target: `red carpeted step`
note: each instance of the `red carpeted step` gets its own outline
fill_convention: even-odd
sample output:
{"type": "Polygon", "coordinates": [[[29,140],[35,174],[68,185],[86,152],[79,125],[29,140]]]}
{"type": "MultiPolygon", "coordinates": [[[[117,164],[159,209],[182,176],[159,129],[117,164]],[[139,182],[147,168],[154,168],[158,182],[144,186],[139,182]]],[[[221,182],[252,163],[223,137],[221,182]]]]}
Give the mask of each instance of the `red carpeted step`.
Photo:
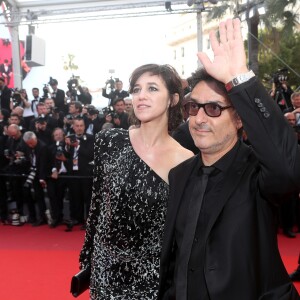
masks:
{"type": "MultiPolygon", "coordinates": [[[[0,226],[0,299],[11,300],[63,300],[74,299],[69,291],[71,278],[78,270],[78,260],[79,254],[84,238],[84,231],[79,230],[79,226],[75,226],[72,232],[65,232],[65,226],[58,226],[57,228],[51,229],[46,225],[38,227],[33,227],[27,224],[19,227],[9,226],[0,226]]],[[[290,239],[278,233],[278,239],[279,247],[286,269],[290,273],[296,268],[300,249],[300,233],[296,238],[290,239]]],[[[89,300],[89,293],[87,292],[80,296],[80,300],[89,300]]],[[[294,284],[300,293],[300,282],[294,284]]]]}

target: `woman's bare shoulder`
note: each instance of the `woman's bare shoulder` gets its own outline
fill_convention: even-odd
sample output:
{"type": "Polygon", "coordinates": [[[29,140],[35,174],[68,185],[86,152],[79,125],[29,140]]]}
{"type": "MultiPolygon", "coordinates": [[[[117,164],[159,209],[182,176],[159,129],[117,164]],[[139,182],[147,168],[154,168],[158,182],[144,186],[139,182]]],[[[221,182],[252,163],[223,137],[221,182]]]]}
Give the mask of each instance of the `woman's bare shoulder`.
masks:
{"type": "Polygon", "coordinates": [[[181,145],[175,140],[173,139],[171,147],[172,147],[173,151],[174,155],[175,153],[175,157],[177,164],[178,164],[194,156],[195,154],[191,151],[185,148],[181,145]]]}

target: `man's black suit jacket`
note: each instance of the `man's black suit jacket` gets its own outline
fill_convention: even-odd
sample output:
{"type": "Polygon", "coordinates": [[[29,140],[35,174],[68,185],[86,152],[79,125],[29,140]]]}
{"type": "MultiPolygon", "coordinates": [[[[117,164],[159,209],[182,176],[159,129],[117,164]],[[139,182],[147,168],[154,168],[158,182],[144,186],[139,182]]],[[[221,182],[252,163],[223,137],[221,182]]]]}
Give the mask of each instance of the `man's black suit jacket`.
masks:
{"type": "Polygon", "coordinates": [[[129,97],[129,93],[127,91],[123,90],[119,91],[120,90],[115,90],[108,94],[106,93],[106,89],[103,89],[102,92],[102,96],[107,98],[111,99],[111,101],[110,105],[113,105],[115,100],[122,99],[129,97]]]}
{"type": "Polygon", "coordinates": [[[6,85],[5,85],[2,91],[1,90],[0,101],[0,108],[3,109],[3,108],[9,110],[7,111],[11,111],[10,107],[11,91],[6,85]]]}
{"type": "Polygon", "coordinates": [[[54,100],[55,106],[56,107],[57,107],[59,111],[65,112],[66,109],[65,104],[65,92],[63,90],[59,89],[57,89],[56,94],[56,96],[51,98],[54,100]]]}
{"type": "MultiPolygon", "coordinates": [[[[224,182],[218,192],[219,197],[215,204],[214,213],[210,217],[210,222],[203,237],[205,245],[204,270],[203,270],[209,296],[211,300],[252,300],[257,299],[264,300],[271,299],[284,300],[299,299],[297,292],[291,282],[280,257],[277,244],[276,204],[286,197],[291,191],[300,190],[300,152],[294,132],[284,119],[280,110],[274,102],[268,95],[263,86],[254,79],[232,89],[229,95],[242,121],[253,148],[253,150],[242,144],[234,161],[228,172],[224,177],[224,182]]],[[[170,197],[166,222],[161,260],[160,289],[158,299],[176,299],[168,294],[174,273],[174,232],[177,212],[183,195],[184,190],[195,163],[195,156],[171,170],[169,174],[170,190],[170,197]]],[[[197,295],[197,291],[188,291],[193,295],[197,295]]]]}
{"type": "MultiPolygon", "coordinates": [[[[47,145],[43,142],[39,140],[38,141],[38,142],[35,148],[34,147],[34,151],[36,158],[36,178],[40,179],[45,180],[47,179],[51,172],[50,171],[51,166],[50,163],[50,155],[48,145],[47,145]]],[[[20,148],[17,150],[24,152],[27,159],[29,162],[31,156],[32,148],[28,147],[25,143],[20,143],[20,148]]]]}
{"type": "MultiPolygon", "coordinates": [[[[94,154],[94,136],[89,134],[84,134],[80,139],[80,146],[78,152],[78,175],[85,176],[92,176],[93,165],[91,163],[93,162],[94,154]]],[[[73,163],[74,147],[70,147],[68,159],[66,162],[66,167],[68,171],[68,173],[72,173],[73,171],[73,163]]]]}

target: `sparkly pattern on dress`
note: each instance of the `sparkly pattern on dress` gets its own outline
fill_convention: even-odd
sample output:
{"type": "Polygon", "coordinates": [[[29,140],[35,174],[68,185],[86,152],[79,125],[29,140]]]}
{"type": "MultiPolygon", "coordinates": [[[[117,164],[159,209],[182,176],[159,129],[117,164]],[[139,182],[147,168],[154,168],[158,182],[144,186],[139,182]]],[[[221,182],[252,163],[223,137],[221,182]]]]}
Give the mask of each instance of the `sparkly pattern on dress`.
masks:
{"type": "Polygon", "coordinates": [[[159,264],[169,188],[167,183],[152,170],[135,152],[130,142],[128,130],[112,129],[107,131],[102,131],[97,135],[95,143],[95,161],[92,200],[87,226],[84,244],[80,254],[80,267],[91,265],[92,272],[90,286],[90,296],[92,300],[109,299],[156,299],[159,281],[159,264]]]}

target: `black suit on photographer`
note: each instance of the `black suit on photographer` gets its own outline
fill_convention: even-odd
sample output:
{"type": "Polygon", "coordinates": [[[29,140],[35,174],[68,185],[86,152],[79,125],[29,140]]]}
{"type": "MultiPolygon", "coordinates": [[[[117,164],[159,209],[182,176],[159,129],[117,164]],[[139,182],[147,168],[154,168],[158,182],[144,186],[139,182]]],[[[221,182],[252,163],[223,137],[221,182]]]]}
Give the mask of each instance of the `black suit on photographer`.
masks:
{"type": "Polygon", "coordinates": [[[55,106],[58,110],[64,112],[65,114],[67,107],[66,109],[65,100],[65,92],[62,90],[57,88],[58,84],[58,82],[56,79],[52,79],[50,76],[50,80],[49,83],[52,89],[51,98],[54,100],[55,106]]]}
{"type": "Polygon", "coordinates": [[[66,149],[68,152],[68,157],[66,164],[69,176],[75,176],[69,180],[70,204],[70,216],[72,224],[84,223],[85,218],[84,205],[86,206],[86,218],[88,213],[91,199],[92,179],[92,173],[93,167],[92,165],[94,153],[93,154],[94,139],[93,135],[85,134],[85,124],[83,118],[76,118],[73,123],[73,128],[76,135],[67,136],[65,140],[66,144],[66,149]]]}
{"type": "Polygon", "coordinates": [[[63,219],[63,209],[64,207],[63,202],[66,192],[68,185],[67,186],[68,181],[65,177],[67,174],[66,164],[67,156],[65,149],[65,135],[63,129],[58,128],[53,131],[53,141],[49,147],[51,159],[51,174],[49,179],[47,183],[47,189],[50,202],[52,222],[49,226],[53,228],[62,223],[63,219]]]}
{"type": "Polygon", "coordinates": [[[73,120],[77,118],[81,118],[83,119],[85,124],[85,128],[87,128],[88,124],[89,124],[87,116],[83,115],[82,112],[82,103],[78,101],[73,101],[69,103],[68,108],[68,113],[65,117],[64,121],[65,123],[64,130],[66,134],[66,135],[73,134],[74,134],[73,125],[73,120]]]}
{"type": "Polygon", "coordinates": [[[41,141],[37,139],[37,138],[34,132],[28,131],[23,135],[23,139],[26,145],[23,149],[21,147],[20,151],[24,152],[26,158],[30,163],[30,170],[27,176],[24,186],[24,191],[25,197],[27,201],[29,210],[29,219],[33,226],[37,226],[45,224],[47,222],[45,213],[46,209],[46,206],[44,194],[44,189],[47,185],[46,181],[48,176],[50,173],[50,158],[48,146],[41,141]],[[38,213],[36,213],[35,204],[37,202],[38,209],[38,213]],[[34,192],[34,197],[32,197],[31,188],[33,188],[34,192]]]}
{"type": "Polygon", "coordinates": [[[23,186],[25,182],[25,177],[22,176],[22,174],[27,174],[29,170],[30,166],[23,153],[17,150],[25,146],[22,137],[22,133],[17,124],[11,124],[8,128],[7,132],[8,138],[5,144],[5,156],[8,161],[8,163],[5,169],[5,172],[12,175],[9,179],[10,188],[11,192],[11,200],[16,203],[17,210],[20,215],[24,215],[23,209],[24,203],[23,186]]]}
{"type": "Polygon", "coordinates": [[[12,93],[10,89],[5,85],[5,79],[2,77],[0,77],[0,109],[5,108],[3,109],[7,109],[10,113],[11,109],[10,102],[11,97],[11,93],[12,93]]]}
{"type": "Polygon", "coordinates": [[[81,87],[79,84],[78,89],[79,90],[78,101],[80,101],[83,105],[87,105],[91,104],[92,100],[92,97],[90,93],[89,92],[88,88],[84,87],[81,87]]]}
{"type": "Polygon", "coordinates": [[[43,116],[39,116],[35,121],[35,128],[34,132],[39,140],[48,145],[52,143],[52,130],[47,127],[47,122],[45,117],[43,116]]]}

